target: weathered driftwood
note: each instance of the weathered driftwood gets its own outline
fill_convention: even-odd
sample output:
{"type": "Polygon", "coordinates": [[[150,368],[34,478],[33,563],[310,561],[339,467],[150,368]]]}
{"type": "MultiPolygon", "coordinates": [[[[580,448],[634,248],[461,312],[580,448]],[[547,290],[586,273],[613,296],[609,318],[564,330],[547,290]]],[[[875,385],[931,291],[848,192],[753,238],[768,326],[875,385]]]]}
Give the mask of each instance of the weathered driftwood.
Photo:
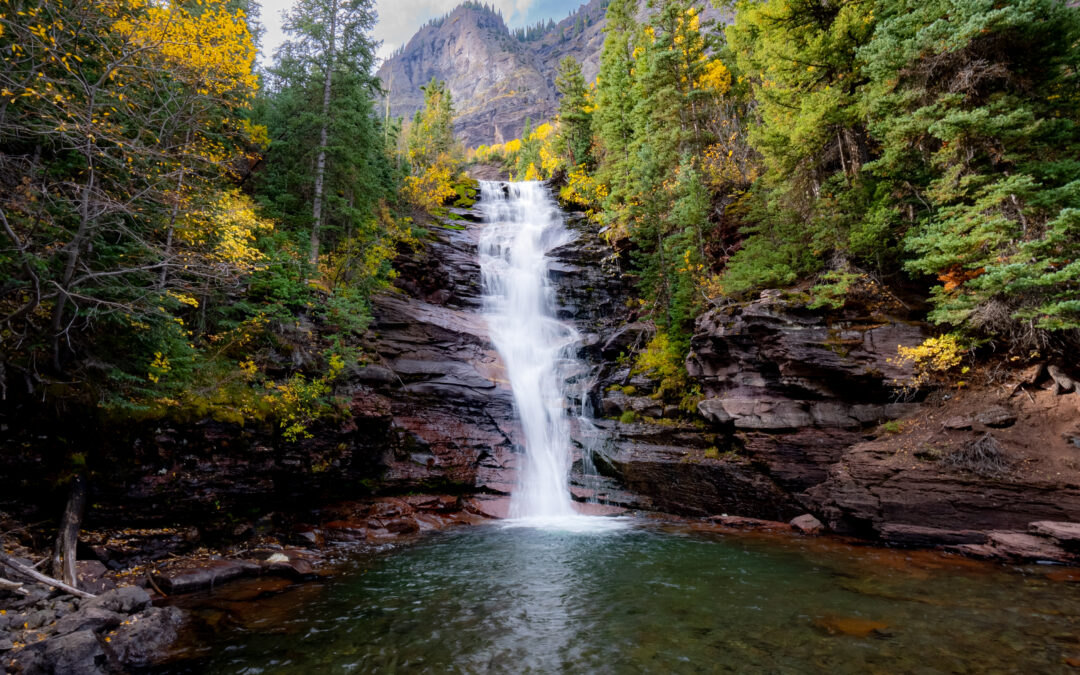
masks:
{"type": "Polygon", "coordinates": [[[28,595],[29,591],[26,590],[21,583],[10,581],[0,577],[0,590],[18,593],[21,595],[28,595]]]}
{"type": "Polygon", "coordinates": [[[1067,393],[1075,390],[1077,385],[1076,381],[1071,378],[1067,375],[1056,365],[1048,365],[1047,372],[1053,380],[1055,384],[1055,392],[1059,394],[1067,393]]]}
{"type": "Polygon", "coordinates": [[[35,570],[20,563],[4,553],[0,552],[0,564],[8,568],[19,576],[30,579],[57,588],[75,596],[85,598],[92,598],[97,596],[78,589],[61,581],[47,576],[35,570]]]}
{"type": "Polygon", "coordinates": [[[81,525],[87,494],[86,481],[80,473],[72,479],[70,493],[62,518],[54,550],[52,564],[52,575],[72,587],[77,586],[76,566],[78,535],[81,525]]]}

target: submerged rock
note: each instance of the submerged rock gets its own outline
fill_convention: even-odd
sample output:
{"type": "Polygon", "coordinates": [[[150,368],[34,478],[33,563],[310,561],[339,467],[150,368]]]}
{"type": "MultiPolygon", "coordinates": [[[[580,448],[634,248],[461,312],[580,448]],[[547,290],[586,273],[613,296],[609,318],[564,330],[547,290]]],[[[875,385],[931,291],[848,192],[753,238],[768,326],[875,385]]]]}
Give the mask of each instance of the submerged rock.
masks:
{"type": "Polygon", "coordinates": [[[890,627],[886,623],[860,617],[838,616],[828,616],[815,620],[815,625],[831,635],[863,637],[882,633],[890,627]]]}

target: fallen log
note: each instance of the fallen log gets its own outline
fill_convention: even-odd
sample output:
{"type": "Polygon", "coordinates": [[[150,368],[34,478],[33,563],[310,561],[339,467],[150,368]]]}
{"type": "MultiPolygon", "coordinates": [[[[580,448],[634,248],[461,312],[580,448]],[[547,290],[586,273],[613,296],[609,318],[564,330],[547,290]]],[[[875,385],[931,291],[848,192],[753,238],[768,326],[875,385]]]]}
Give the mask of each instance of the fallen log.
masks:
{"type": "Polygon", "coordinates": [[[47,576],[37,571],[18,562],[5,553],[0,552],[0,564],[2,564],[18,575],[62,590],[72,595],[83,598],[92,598],[96,596],[69,585],[59,580],[47,576]]]}

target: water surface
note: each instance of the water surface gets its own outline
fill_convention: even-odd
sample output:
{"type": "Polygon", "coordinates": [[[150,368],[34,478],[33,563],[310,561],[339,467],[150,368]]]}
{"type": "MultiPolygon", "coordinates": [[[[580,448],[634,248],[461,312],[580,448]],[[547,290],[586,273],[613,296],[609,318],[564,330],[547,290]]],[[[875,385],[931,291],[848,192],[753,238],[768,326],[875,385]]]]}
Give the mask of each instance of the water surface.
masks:
{"type": "Polygon", "coordinates": [[[256,603],[213,603],[199,611],[216,625],[201,634],[185,660],[162,673],[360,673],[433,672],[486,673],[694,673],[698,672],[947,673],[1071,672],[1064,659],[1080,657],[1080,588],[1047,578],[1041,567],[1013,570],[925,554],[852,547],[809,538],[776,538],[696,532],[686,528],[651,525],[582,533],[493,525],[433,535],[417,545],[362,562],[327,583],[306,586],[256,603]]]}

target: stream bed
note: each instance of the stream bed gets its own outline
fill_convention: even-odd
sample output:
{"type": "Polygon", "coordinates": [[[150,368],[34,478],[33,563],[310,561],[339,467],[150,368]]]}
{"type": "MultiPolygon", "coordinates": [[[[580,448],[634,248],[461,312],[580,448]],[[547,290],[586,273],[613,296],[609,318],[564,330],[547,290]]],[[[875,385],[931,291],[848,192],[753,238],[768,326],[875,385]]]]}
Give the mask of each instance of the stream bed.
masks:
{"type": "Polygon", "coordinates": [[[575,532],[493,524],[431,535],[410,546],[352,562],[330,580],[300,585],[260,599],[230,597],[228,590],[185,601],[199,619],[177,660],[157,673],[557,673],[694,673],[699,672],[946,673],[1075,672],[1067,663],[1080,657],[1080,587],[1069,569],[1044,567],[1006,568],[928,552],[898,551],[847,544],[834,539],[713,532],[687,525],[624,520],[624,527],[575,532]]]}

